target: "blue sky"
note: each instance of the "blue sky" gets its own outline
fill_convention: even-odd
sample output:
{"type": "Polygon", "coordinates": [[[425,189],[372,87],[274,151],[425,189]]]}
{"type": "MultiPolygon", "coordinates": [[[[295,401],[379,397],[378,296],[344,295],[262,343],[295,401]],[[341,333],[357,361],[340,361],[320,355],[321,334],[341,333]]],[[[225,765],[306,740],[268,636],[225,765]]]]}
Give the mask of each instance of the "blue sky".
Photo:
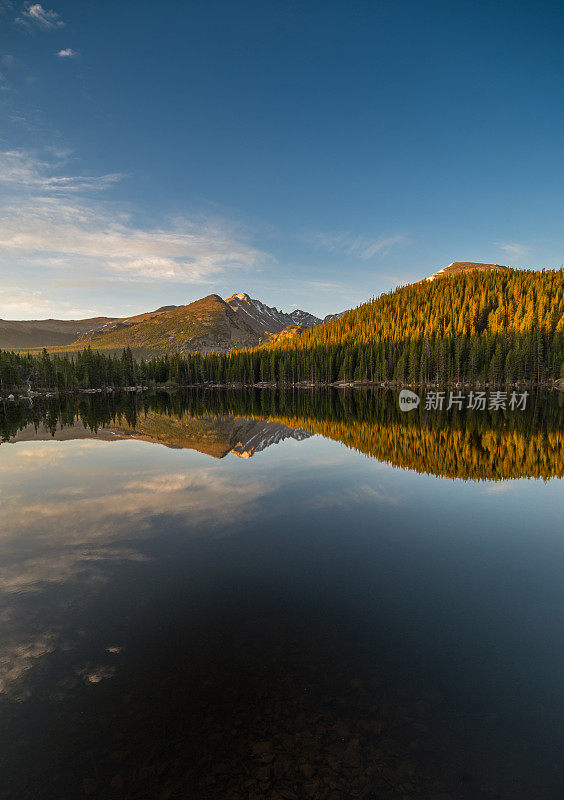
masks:
{"type": "Polygon", "coordinates": [[[337,311],[401,284],[421,278],[455,260],[478,260],[524,267],[560,266],[564,260],[564,100],[563,6],[556,2],[400,2],[128,2],[48,0],[43,4],[0,0],[0,318],[82,317],[97,314],[130,314],[170,303],[182,304],[214,291],[224,296],[241,290],[288,311],[297,306],[321,315],[337,311]]]}

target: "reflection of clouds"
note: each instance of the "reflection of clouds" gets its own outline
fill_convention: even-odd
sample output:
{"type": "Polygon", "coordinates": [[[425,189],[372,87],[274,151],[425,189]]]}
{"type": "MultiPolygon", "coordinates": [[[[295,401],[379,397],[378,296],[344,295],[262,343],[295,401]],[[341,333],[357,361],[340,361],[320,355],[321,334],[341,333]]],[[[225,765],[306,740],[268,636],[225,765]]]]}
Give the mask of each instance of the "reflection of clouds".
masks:
{"type": "MultiPolygon", "coordinates": [[[[36,634],[36,638],[26,639],[25,634],[21,631],[22,641],[18,641],[18,631],[9,631],[7,638],[3,638],[0,659],[0,694],[8,691],[11,685],[15,682],[41,657],[52,652],[55,648],[56,637],[50,633],[36,634]]],[[[4,621],[1,629],[5,629],[4,621]]]]}
{"type": "Polygon", "coordinates": [[[116,668],[111,666],[103,665],[98,665],[97,667],[89,666],[80,671],[79,674],[85,682],[95,684],[100,682],[105,679],[111,678],[115,674],[116,668]]]}
{"type": "MultiPolygon", "coordinates": [[[[201,468],[199,454],[162,450],[155,459],[152,445],[128,441],[118,446],[95,441],[79,442],[41,442],[0,448],[0,467],[3,471],[0,492],[4,524],[0,539],[0,691],[22,693],[21,678],[42,657],[63,647],[63,627],[69,624],[69,609],[77,609],[101,593],[114,573],[107,566],[122,562],[141,562],[149,558],[143,551],[143,542],[167,531],[166,523],[191,535],[208,536],[223,532],[249,514],[258,514],[253,504],[273,489],[271,481],[225,468],[221,463],[201,468]],[[30,479],[30,465],[39,467],[30,479]],[[53,586],[64,586],[63,591],[51,592],[53,586]]],[[[107,676],[94,667],[83,674],[84,679],[94,683],[107,676]]],[[[116,655],[119,647],[113,643],[107,652],[116,655]]],[[[75,630],[70,639],[76,640],[75,630]]]]}
{"type": "Polygon", "coordinates": [[[484,488],[483,493],[490,495],[496,495],[505,494],[514,490],[514,489],[522,487],[522,481],[516,481],[506,480],[493,484],[489,484],[484,488]]]}
{"type": "MultiPolygon", "coordinates": [[[[47,466],[52,466],[62,463],[65,457],[65,451],[56,440],[49,440],[45,442],[26,442],[25,446],[15,442],[8,442],[0,444],[0,473],[7,473],[7,477],[2,478],[3,484],[12,477],[18,484],[21,477],[17,472],[24,467],[28,473],[32,469],[42,470],[47,466]]],[[[92,441],[79,441],[73,442],[73,449],[75,454],[91,450],[94,447],[107,445],[107,442],[94,440],[92,441]]]]}
{"type": "Polygon", "coordinates": [[[109,481],[102,479],[98,485],[64,486],[56,490],[66,498],[66,503],[61,503],[59,498],[28,500],[25,493],[12,494],[3,504],[3,509],[9,513],[9,526],[0,539],[0,554],[6,540],[22,532],[34,531],[34,546],[41,540],[55,541],[59,548],[59,537],[64,533],[66,548],[76,541],[82,545],[103,540],[118,540],[125,524],[129,534],[134,527],[136,537],[154,516],[185,517],[191,529],[198,522],[205,522],[212,527],[233,519],[233,514],[242,511],[251,502],[269,491],[269,484],[259,479],[246,479],[243,474],[236,483],[226,474],[204,468],[192,469],[187,473],[167,472],[156,475],[145,472],[132,481],[130,475],[113,474],[109,481]],[[47,521],[49,526],[41,527],[47,521]]]}
{"type": "Polygon", "coordinates": [[[401,498],[396,495],[391,494],[380,488],[373,487],[366,484],[359,484],[359,485],[342,489],[339,493],[324,494],[313,498],[312,502],[313,508],[328,508],[333,507],[344,508],[358,503],[373,502],[379,504],[398,505],[402,502],[401,498]]]}
{"type": "Polygon", "coordinates": [[[123,487],[124,490],[136,492],[173,492],[190,488],[196,488],[201,479],[200,475],[196,476],[192,474],[180,473],[171,473],[143,480],[132,481],[123,487]]]}
{"type": "MultiPolygon", "coordinates": [[[[17,572],[13,571],[7,566],[0,567],[0,594],[19,594],[23,592],[41,592],[48,583],[60,583],[71,579],[80,571],[90,567],[93,572],[97,562],[126,561],[143,561],[148,560],[146,556],[132,548],[120,547],[95,548],[84,545],[80,548],[73,548],[67,552],[54,549],[50,551],[44,550],[41,555],[35,558],[31,556],[18,563],[17,572]]],[[[94,579],[98,582],[104,579],[100,574],[84,575],[80,576],[83,586],[90,580],[94,579]]]]}
{"type": "MultiPolygon", "coordinates": [[[[26,470],[35,467],[43,469],[46,465],[53,465],[59,463],[64,455],[56,448],[47,448],[36,451],[36,448],[30,447],[24,448],[9,448],[15,456],[4,463],[0,463],[0,472],[6,472],[11,474],[19,468],[25,466],[26,470]]],[[[8,448],[6,446],[3,455],[8,448]]]]}

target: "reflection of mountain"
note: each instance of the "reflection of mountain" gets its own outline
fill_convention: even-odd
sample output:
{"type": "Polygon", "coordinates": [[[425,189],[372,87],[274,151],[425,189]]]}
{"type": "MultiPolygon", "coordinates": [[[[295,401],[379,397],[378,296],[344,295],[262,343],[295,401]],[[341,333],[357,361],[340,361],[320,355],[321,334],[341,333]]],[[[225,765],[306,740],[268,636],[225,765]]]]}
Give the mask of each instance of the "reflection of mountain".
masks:
{"type": "Polygon", "coordinates": [[[256,452],[261,452],[269,447],[286,439],[291,438],[297,441],[302,441],[312,436],[312,434],[304,430],[290,428],[283,424],[275,422],[254,421],[244,432],[244,437],[231,449],[231,453],[242,458],[249,458],[256,452]]]}
{"type": "Polygon", "coordinates": [[[39,440],[68,440],[88,438],[95,438],[112,441],[130,438],[164,445],[168,447],[193,449],[216,458],[222,458],[231,453],[241,458],[249,458],[271,446],[290,438],[299,441],[309,438],[312,434],[300,429],[293,429],[280,422],[271,422],[264,420],[213,416],[193,417],[186,413],[171,417],[153,410],[137,417],[134,423],[128,424],[125,420],[94,430],[85,427],[83,423],[78,421],[71,425],[57,428],[53,433],[42,425],[37,430],[34,424],[29,424],[11,438],[12,442],[39,440]]]}
{"type": "Polygon", "coordinates": [[[426,412],[422,409],[406,414],[399,411],[396,395],[391,392],[322,392],[288,394],[265,392],[214,392],[105,399],[92,397],[54,402],[42,409],[31,410],[11,408],[12,419],[0,418],[0,431],[5,438],[18,441],[51,437],[51,430],[57,439],[97,437],[107,440],[133,438],[179,448],[191,448],[220,459],[230,453],[246,458],[288,438],[300,441],[316,433],[393,466],[445,477],[478,480],[496,480],[529,477],[545,479],[564,476],[564,405],[559,404],[560,394],[537,397],[524,412],[426,412]],[[35,423],[29,422],[29,413],[36,413],[35,423]]]}
{"type": "Polygon", "coordinates": [[[217,458],[222,458],[231,452],[240,457],[246,458],[286,439],[291,438],[300,441],[312,435],[300,429],[294,430],[281,422],[240,418],[231,416],[223,417],[208,416],[193,417],[186,413],[173,417],[150,410],[146,415],[137,416],[134,427],[126,424],[112,425],[101,433],[109,433],[120,438],[129,437],[162,444],[172,447],[193,449],[217,458]]]}

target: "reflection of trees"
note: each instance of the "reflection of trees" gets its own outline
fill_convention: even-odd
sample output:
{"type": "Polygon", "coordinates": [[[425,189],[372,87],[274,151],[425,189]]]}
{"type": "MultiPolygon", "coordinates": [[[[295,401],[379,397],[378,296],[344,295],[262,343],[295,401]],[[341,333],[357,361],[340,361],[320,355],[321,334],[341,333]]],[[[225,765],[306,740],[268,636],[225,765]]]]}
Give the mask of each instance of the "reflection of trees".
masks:
{"type": "MultiPolygon", "coordinates": [[[[185,427],[188,421],[206,419],[206,435],[223,426],[225,417],[270,420],[331,438],[367,455],[402,468],[449,477],[492,480],[524,477],[547,478],[564,476],[564,409],[562,395],[541,395],[529,398],[529,406],[524,412],[460,411],[427,412],[422,408],[406,413],[399,411],[396,393],[352,391],[236,391],[221,390],[110,396],[95,395],[45,400],[32,408],[11,403],[0,416],[0,434],[5,441],[31,423],[44,426],[51,431],[79,420],[91,431],[106,426],[118,426],[149,435],[153,429],[163,443],[177,444],[178,420],[185,427]]],[[[197,435],[200,425],[193,425],[191,435],[197,435]]]]}

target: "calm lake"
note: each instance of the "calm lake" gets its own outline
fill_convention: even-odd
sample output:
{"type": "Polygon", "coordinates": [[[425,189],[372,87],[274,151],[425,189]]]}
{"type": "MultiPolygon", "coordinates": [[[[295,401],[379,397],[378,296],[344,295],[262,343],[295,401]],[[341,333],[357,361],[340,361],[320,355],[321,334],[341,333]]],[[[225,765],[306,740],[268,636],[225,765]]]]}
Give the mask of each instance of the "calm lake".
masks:
{"type": "Polygon", "coordinates": [[[397,393],[348,391],[218,391],[23,401],[0,407],[0,643],[0,798],[8,800],[94,797],[169,800],[369,800],[548,799],[564,797],[564,395],[530,395],[525,411],[399,410],[397,393]]]}

